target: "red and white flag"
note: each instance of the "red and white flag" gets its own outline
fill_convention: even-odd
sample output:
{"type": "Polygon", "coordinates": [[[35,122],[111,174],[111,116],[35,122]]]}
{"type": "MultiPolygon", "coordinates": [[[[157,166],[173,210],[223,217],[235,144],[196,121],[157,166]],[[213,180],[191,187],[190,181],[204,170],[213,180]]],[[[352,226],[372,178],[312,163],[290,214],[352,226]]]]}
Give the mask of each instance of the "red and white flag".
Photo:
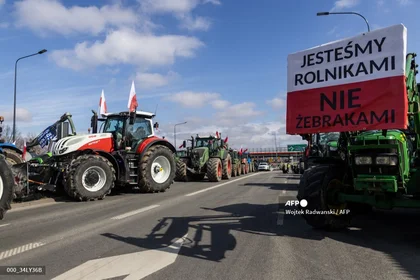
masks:
{"type": "Polygon", "coordinates": [[[99,104],[100,109],[99,110],[101,115],[105,115],[107,113],[107,109],[106,100],[104,94],[104,90],[102,90],[102,91],[99,104]]]}
{"type": "Polygon", "coordinates": [[[24,138],[24,142],[22,154],[22,159],[26,159],[25,158],[27,151],[26,141],[24,138]]]}
{"type": "Polygon", "coordinates": [[[128,108],[130,112],[135,112],[137,107],[138,107],[138,103],[137,101],[135,89],[134,82],[133,80],[132,84],[129,97],[128,104],[128,108]]]}

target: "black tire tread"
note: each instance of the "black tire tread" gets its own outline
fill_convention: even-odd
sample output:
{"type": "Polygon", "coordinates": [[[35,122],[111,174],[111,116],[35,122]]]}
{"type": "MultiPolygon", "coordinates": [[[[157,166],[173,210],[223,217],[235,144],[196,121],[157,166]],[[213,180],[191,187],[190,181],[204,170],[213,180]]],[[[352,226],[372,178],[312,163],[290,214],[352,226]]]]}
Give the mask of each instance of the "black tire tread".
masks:
{"type": "Polygon", "coordinates": [[[221,180],[221,176],[219,179],[217,175],[218,171],[218,164],[222,162],[221,161],[219,158],[211,158],[208,160],[207,167],[207,176],[210,182],[218,182],[221,180]]]}
{"type": "Polygon", "coordinates": [[[64,190],[67,194],[69,196],[80,201],[89,201],[102,200],[106,195],[110,194],[112,190],[115,186],[116,176],[116,172],[114,167],[110,161],[104,157],[99,155],[88,154],[86,155],[82,155],[78,157],[71,161],[71,162],[67,167],[67,169],[64,175],[65,181],[64,186],[64,190]],[[75,174],[79,166],[83,163],[87,161],[91,161],[93,160],[99,160],[107,164],[113,174],[111,187],[109,189],[106,193],[100,196],[94,198],[90,198],[82,195],[75,186],[76,182],[75,174]]]}
{"type": "Polygon", "coordinates": [[[228,154],[226,158],[223,160],[222,167],[223,168],[222,173],[222,179],[227,179],[228,181],[231,177],[231,174],[229,174],[228,169],[228,163],[230,162],[232,169],[232,163],[231,156],[228,154]]]}

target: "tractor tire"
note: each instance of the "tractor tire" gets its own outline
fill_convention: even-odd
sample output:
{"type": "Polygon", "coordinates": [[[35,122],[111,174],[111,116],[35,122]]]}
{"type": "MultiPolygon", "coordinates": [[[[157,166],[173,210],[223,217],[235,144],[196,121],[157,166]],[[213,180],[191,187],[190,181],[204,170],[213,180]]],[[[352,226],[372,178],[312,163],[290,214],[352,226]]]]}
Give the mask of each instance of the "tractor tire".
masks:
{"type": "Polygon", "coordinates": [[[116,179],[115,170],[111,162],[102,156],[89,154],[80,156],[70,162],[64,175],[65,180],[64,189],[69,196],[80,201],[90,201],[99,199],[100,200],[110,193],[113,188],[114,188],[116,179]],[[89,171],[92,171],[90,178],[85,178],[89,175],[89,171]],[[88,184],[92,184],[94,182],[92,187],[87,186],[88,184]]]}
{"type": "Polygon", "coordinates": [[[173,182],[175,177],[176,167],[175,159],[174,159],[172,151],[168,147],[161,145],[156,145],[149,148],[144,155],[140,160],[139,169],[139,187],[142,192],[149,193],[160,192],[164,192],[170,187],[173,182]],[[155,174],[154,178],[152,174],[155,174]]]}
{"type": "Polygon", "coordinates": [[[237,164],[237,168],[236,172],[238,173],[236,173],[238,177],[241,176],[242,169],[242,165],[243,164],[239,163],[237,164]]]}
{"type": "Polygon", "coordinates": [[[176,163],[176,170],[175,177],[175,181],[184,182],[189,182],[191,179],[187,171],[187,165],[184,161],[180,160],[179,159],[176,163]]]}
{"type": "Polygon", "coordinates": [[[11,203],[13,199],[14,179],[13,173],[9,165],[4,158],[0,156],[0,220],[2,220],[3,219],[6,212],[11,209],[11,203]]]}
{"type": "Polygon", "coordinates": [[[226,158],[223,162],[223,172],[222,179],[227,179],[228,181],[231,177],[232,171],[232,163],[231,156],[228,154],[226,158]]]}
{"type": "Polygon", "coordinates": [[[237,166],[238,165],[234,164],[232,166],[232,173],[231,177],[236,177],[237,175],[237,166]]]}
{"type": "MultiPolygon", "coordinates": [[[[307,210],[312,211],[326,211],[331,210],[328,205],[327,198],[327,191],[329,187],[333,186],[333,182],[341,177],[343,168],[336,165],[317,165],[319,166],[314,166],[306,170],[300,181],[298,188],[298,193],[297,197],[300,202],[304,198],[307,202],[307,206],[303,207],[300,204],[298,208],[306,213],[307,210]]],[[[303,214],[303,217],[309,225],[316,229],[333,230],[338,230],[346,228],[350,225],[351,216],[347,214],[342,215],[326,214],[315,214],[303,214]]]]}
{"type": "Polygon", "coordinates": [[[210,158],[207,164],[207,176],[210,182],[218,182],[222,180],[223,169],[221,160],[218,158],[210,158]]]}
{"type": "Polygon", "coordinates": [[[19,164],[24,162],[24,160],[20,154],[14,150],[6,148],[2,148],[3,152],[4,155],[7,161],[12,165],[19,164]]]}

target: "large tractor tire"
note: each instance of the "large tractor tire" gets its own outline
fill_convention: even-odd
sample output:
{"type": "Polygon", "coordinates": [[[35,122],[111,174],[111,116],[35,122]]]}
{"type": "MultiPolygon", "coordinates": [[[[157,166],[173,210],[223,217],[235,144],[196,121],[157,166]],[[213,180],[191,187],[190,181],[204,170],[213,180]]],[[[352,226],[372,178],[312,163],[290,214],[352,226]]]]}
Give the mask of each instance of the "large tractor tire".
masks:
{"type": "Polygon", "coordinates": [[[236,177],[237,175],[237,164],[233,164],[232,167],[232,172],[231,175],[232,173],[231,177],[236,177]]]}
{"type": "Polygon", "coordinates": [[[14,178],[13,173],[9,165],[4,158],[0,155],[0,220],[2,220],[3,219],[6,212],[11,209],[11,203],[13,199],[14,178]]]}
{"type": "Polygon", "coordinates": [[[300,210],[304,211],[303,217],[309,225],[316,229],[337,230],[345,228],[350,225],[351,217],[349,214],[336,215],[327,213],[327,214],[322,213],[314,214],[315,213],[306,214],[306,210],[313,211],[327,211],[332,210],[347,209],[347,205],[340,205],[333,200],[336,193],[344,190],[339,180],[341,179],[343,167],[335,165],[320,165],[311,167],[307,170],[305,172],[300,181],[297,198],[301,201],[304,198],[307,202],[307,206],[303,207],[299,205],[300,210]]]}
{"type": "Polygon", "coordinates": [[[176,169],[176,165],[174,157],[172,151],[168,147],[161,145],[156,145],[149,148],[144,155],[142,159],[140,159],[139,170],[139,187],[142,192],[152,193],[155,192],[165,192],[171,185],[174,181],[176,169]]]}
{"type": "Polygon", "coordinates": [[[239,161],[237,164],[237,168],[236,173],[237,171],[237,176],[241,176],[242,172],[242,165],[239,161]]]}
{"type": "Polygon", "coordinates": [[[178,160],[176,163],[176,170],[175,177],[175,181],[184,182],[189,182],[191,179],[187,171],[187,163],[181,160],[178,160]]]}
{"type": "Polygon", "coordinates": [[[80,201],[88,201],[102,199],[110,193],[115,184],[116,179],[115,170],[111,162],[102,156],[89,154],[80,156],[73,160],[68,166],[64,176],[65,180],[64,189],[69,196],[80,201]]]}
{"type": "Polygon", "coordinates": [[[24,160],[20,154],[14,150],[6,148],[2,148],[3,152],[4,155],[7,161],[12,165],[19,164],[24,162],[24,160]]]}
{"type": "Polygon", "coordinates": [[[222,163],[220,159],[218,158],[210,158],[207,164],[207,176],[210,182],[218,182],[222,180],[223,170],[222,163]]]}
{"type": "Polygon", "coordinates": [[[226,158],[223,162],[223,170],[222,179],[227,179],[228,181],[231,177],[232,171],[232,163],[231,156],[228,154],[226,158]]]}

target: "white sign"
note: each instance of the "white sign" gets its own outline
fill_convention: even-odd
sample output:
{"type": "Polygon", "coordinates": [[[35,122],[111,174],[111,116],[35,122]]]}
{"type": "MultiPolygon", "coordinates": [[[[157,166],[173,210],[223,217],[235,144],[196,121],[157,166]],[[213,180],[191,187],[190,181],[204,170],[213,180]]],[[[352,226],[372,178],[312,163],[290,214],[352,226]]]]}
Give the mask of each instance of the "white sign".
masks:
{"type": "Polygon", "coordinates": [[[400,24],[370,32],[354,37],[333,42],[292,54],[288,55],[288,71],[287,92],[292,92],[339,85],[390,77],[401,76],[405,74],[405,65],[407,42],[407,30],[404,25],[400,24]]]}

